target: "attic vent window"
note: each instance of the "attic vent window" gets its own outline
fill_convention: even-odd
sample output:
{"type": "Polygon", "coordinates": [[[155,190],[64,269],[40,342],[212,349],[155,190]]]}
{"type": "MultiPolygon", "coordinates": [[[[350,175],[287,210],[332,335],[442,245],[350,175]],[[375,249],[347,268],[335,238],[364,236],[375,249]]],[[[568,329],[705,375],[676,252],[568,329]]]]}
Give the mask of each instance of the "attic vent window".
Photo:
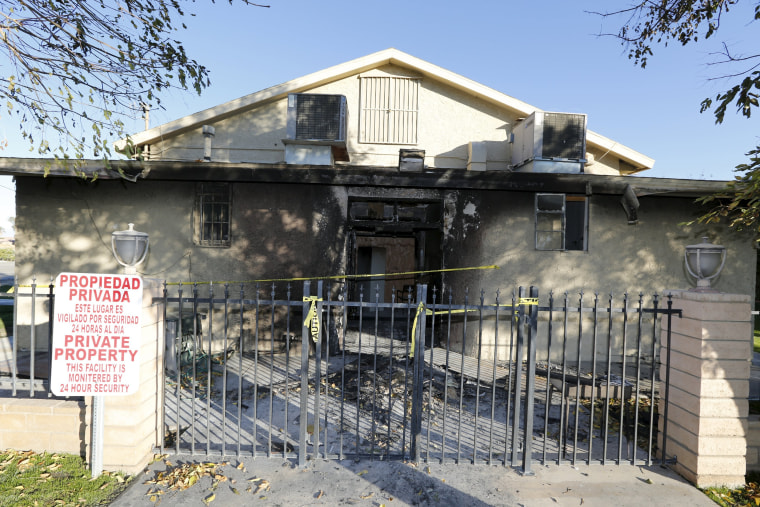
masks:
{"type": "Polygon", "coordinates": [[[361,77],[361,101],[359,142],[381,144],[417,144],[417,139],[419,88],[420,78],[395,77],[361,77]]]}

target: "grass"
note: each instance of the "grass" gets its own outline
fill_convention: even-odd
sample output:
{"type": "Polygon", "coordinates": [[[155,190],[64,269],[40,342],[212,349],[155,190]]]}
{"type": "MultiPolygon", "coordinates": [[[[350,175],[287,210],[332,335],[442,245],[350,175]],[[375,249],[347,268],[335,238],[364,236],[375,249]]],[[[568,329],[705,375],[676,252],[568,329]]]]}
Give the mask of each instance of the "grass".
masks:
{"type": "Polygon", "coordinates": [[[31,451],[21,451],[7,450],[0,452],[0,507],[11,506],[92,506],[109,504],[127,485],[130,481],[121,474],[106,472],[96,479],[92,478],[91,473],[81,457],[67,454],[36,453],[31,451]]]}
{"type": "Polygon", "coordinates": [[[753,346],[754,352],[760,352],[760,330],[754,330],[753,346]]]}
{"type": "Polygon", "coordinates": [[[705,494],[721,507],[730,507],[753,506],[760,505],[760,472],[751,472],[745,476],[746,487],[733,490],[725,488],[707,488],[703,490],[705,494]]]}

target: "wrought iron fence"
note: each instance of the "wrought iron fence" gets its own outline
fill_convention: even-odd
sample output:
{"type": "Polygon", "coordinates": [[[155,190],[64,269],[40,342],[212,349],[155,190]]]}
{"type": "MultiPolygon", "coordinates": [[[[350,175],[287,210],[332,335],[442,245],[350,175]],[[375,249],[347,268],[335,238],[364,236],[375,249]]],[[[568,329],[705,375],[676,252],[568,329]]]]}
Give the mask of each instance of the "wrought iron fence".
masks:
{"type": "Polygon", "coordinates": [[[52,281],[48,284],[38,284],[34,281],[29,285],[20,285],[15,281],[13,288],[9,293],[0,294],[0,306],[12,309],[12,319],[3,319],[6,337],[0,339],[0,393],[5,396],[52,397],[49,387],[50,361],[48,352],[51,348],[54,307],[54,287],[52,281]]]}
{"type": "MultiPolygon", "coordinates": [[[[303,464],[308,457],[334,458],[403,459],[448,462],[497,463],[519,467],[530,474],[532,463],[615,463],[648,464],[668,457],[662,436],[667,433],[667,412],[659,413],[660,401],[668,397],[669,357],[658,357],[661,341],[671,337],[660,329],[659,320],[681,315],[668,298],[663,305],[661,296],[543,295],[522,289],[504,298],[498,291],[489,299],[483,291],[473,301],[465,289],[459,296],[422,285],[412,290],[364,293],[349,301],[345,283],[307,281],[301,286],[253,286],[165,284],[163,297],[155,301],[163,304],[166,340],[162,418],[167,431],[159,444],[160,452],[293,457],[303,464]]],[[[0,297],[14,302],[12,333],[4,343],[0,389],[5,396],[49,397],[49,351],[54,315],[53,284],[16,286],[10,295],[0,297]]]]}
{"type": "Polygon", "coordinates": [[[667,457],[667,449],[657,447],[667,429],[667,413],[658,414],[658,401],[668,396],[668,358],[658,358],[661,337],[660,319],[680,315],[669,300],[663,308],[660,297],[607,297],[565,294],[540,298],[537,289],[517,291],[504,300],[498,291],[490,302],[483,291],[474,302],[465,291],[455,304],[455,294],[419,286],[400,301],[394,289],[386,300],[378,291],[349,301],[345,284],[307,281],[301,286],[257,286],[253,288],[190,284],[166,284],[163,298],[167,335],[164,419],[167,430],[159,451],[293,457],[303,464],[308,457],[332,458],[403,459],[448,462],[499,463],[519,467],[529,474],[533,462],[648,464],[667,457]]]}

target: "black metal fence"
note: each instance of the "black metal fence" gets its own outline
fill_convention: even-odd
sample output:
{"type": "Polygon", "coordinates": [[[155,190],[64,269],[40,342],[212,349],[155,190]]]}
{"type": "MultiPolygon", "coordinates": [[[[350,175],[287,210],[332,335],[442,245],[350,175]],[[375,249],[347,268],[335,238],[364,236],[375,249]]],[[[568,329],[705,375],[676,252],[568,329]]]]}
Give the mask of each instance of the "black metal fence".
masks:
{"type": "Polygon", "coordinates": [[[31,285],[20,285],[16,281],[11,292],[0,294],[0,313],[6,337],[0,340],[0,395],[15,397],[52,397],[49,387],[50,368],[49,351],[51,347],[54,306],[54,286],[52,281],[48,284],[37,284],[34,280],[31,285]]]}
{"type": "Polygon", "coordinates": [[[668,358],[658,358],[660,340],[670,340],[669,332],[661,337],[660,319],[681,315],[668,298],[664,307],[659,295],[600,299],[599,294],[540,298],[537,289],[520,289],[504,301],[498,290],[490,302],[483,291],[474,303],[465,291],[457,303],[452,292],[441,293],[422,284],[399,300],[396,292],[364,294],[349,302],[345,284],[307,281],[300,287],[257,286],[253,288],[190,284],[166,284],[163,299],[167,336],[166,370],[163,419],[167,430],[159,452],[293,457],[303,464],[310,458],[410,459],[417,461],[500,463],[531,473],[532,463],[611,463],[650,464],[668,457],[662,436],[667,433],[667,413],[658,413],[659,401],[668,396],[668,358]]]}

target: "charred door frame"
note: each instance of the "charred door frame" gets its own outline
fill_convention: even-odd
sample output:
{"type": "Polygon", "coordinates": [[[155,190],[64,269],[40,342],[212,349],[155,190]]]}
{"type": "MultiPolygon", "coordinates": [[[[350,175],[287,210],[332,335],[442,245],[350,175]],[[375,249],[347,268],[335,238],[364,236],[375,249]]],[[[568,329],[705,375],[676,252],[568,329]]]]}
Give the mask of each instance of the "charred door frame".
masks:
{"type": "MultiPolygon", "coordinates": [[[[407,189],[398,189],[392,192],[384,191],[373,192],[365,189],[355,195],[349,194],[347,212],[347,274],[357,274],[358,237],[390,237],[415,238],[415,258],[414,271],[430,271],[442,269],[443,265],[442,249],[444,197],[437,191],[415,191],[411,192],[407,189]]],[[[435,287],[441,287],[441,273],[412,274],[415,286],[422,283],[435,287]]],[[[351,279],[348,283],[348,297],[358,298],[358,282],[351,279]]]]}

